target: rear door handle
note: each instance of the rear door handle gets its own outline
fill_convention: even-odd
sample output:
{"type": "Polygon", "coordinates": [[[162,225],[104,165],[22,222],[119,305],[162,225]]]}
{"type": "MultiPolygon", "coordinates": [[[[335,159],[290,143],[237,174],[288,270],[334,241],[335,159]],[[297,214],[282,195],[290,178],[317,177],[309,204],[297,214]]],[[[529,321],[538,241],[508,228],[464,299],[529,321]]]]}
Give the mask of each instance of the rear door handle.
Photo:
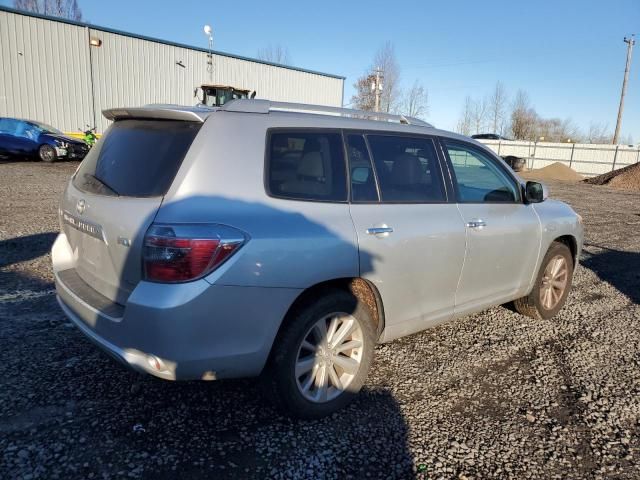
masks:
{"type": "Polygon", "coordinates": [[[480,219],[474,219],[474,220],[467,222],[466,226],[469,228],[480,229],[481,229],[486,226],[486,222],[480,219]]]}
{"type": "Polygon", "coordinates": [[[370,235],[378,235],[385,234],[385,237],[386,236],[394,231],[395,230],[391,227],[386,226],[384,227],[373,227],[366,229],[366,233],[370,235]]]}

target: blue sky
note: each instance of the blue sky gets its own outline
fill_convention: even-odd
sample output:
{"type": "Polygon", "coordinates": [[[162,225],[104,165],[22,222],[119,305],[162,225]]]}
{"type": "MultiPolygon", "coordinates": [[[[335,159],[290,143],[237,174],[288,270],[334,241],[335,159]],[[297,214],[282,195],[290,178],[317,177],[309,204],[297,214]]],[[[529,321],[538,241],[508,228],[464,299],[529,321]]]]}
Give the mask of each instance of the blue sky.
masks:
{"type": "MultiPolygon", "coordinates": [[[[202,26],[206,23],[213,25],[215,49],[254,57],[260,48],[276,43],[288,47],[293,65],[346,76],[344,102],[349,103],[353,91],[352,84],[371,64],[374,53],[387,39],[394,43],[405,87],[417,79],[429,90],[430,113],[427,119],[441,128],[452,129],[458,119],[465,96],[481,97],[489,93],[497,80],[501,80],[512,95],[519,88],[526,90],[539,114],[545,117],[568,117],[585,130],[591,121],[606,124],[614,130],[626,52],[623,36],[633,33],[640,37],[640,0],[563,0],[405,1],[383,2],[315,1],[212,2],[189,0],[171,2],[118,0],[102,1],[79,0],[85,19],[91,23],[206,48],[202,26]]],[[[640,140],[640,46],[637,42],[627,95],[622,131],[623,135],[631,134],[636,142],[640,140]]]]}

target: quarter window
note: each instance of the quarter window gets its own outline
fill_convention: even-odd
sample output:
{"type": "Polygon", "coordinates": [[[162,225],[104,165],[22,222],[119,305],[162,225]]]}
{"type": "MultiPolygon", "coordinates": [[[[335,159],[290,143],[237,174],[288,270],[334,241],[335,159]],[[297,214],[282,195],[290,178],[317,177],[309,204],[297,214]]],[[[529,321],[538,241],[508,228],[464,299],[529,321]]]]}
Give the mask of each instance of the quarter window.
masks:
{"type": "Polygon", "coordinates": [[[516,202],[519,197],[515,183],[493,158],[480,150],[469,145],[444,141],[454,170],[458,194],[458,201],[470,203],[516,202]]]}
{"type": "Polygon", "coordinates": [[[400,136],[374,135],[368,135],[367,139],[371,149],[379,184],[382,202],[417,203],[430,203],[446,201],[446,197],[439,162],[432,139],[400,136]]]}
{"type": "Polygon", "coordinates": [[[347,201],[346,175],[343,151],[342,138],[339,133],[326,132],[322,133],[308,132],[279,132],[271,134],[270,139],[268,163],[268,184],[271,195],[283,198],[325,201],[347,201]]]}

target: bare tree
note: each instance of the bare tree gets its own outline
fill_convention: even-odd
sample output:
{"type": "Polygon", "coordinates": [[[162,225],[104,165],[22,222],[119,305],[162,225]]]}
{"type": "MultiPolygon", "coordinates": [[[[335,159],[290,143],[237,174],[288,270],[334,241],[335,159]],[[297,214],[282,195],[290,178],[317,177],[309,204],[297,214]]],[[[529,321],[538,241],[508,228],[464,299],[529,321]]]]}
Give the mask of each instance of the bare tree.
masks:
{"type": "Polygon", "coordinates": [[[351,99],[351,103],[354,108],[367,111],[373,111],[375,108],[375,96],[371,85],[375,83],[375,74],[368,74],[359,78],[354,85],[356,92],[351,99]]]}
{"type": "Polygon", "coordinates": [[[608,130],[608,125],[604,124],[591,122],[588,129],[586,137],[586,142],[594,144],[610,144],[612,139],[612,133],[608,130]]]}
{"type": "Polygon", "coordinates": [[[468,136],[471,134],[472,122],[472,117],[473,101],[470,96],[466,96],[465,99],[463,109],[457,124],[456,127],[456,131],[460,134],[468,136]]]}
{"type": "Polygon", "coordinates": [[[631,134],[627,134],[627,135],[620,138],[619,143],[621,145],[627,145],[632,146],[634,142],[633,141],[633,137],[631,134]]]}
{"type": "Polygon", "coordinates": [[[395,112],[400,105],[402,94],[400,88],[400,68],[397,61],[395,53],[395,49],[392,42],[388,41],[379,48],[374,57],[373,72],[377,68],[381,69],[383,87],[381,95],[380,110],[384,112],[395,112]]]}
{"type": "Polygon", "coordinates": [[[378,50],[374,56],[373,64],[363,76],[359,77],[354,85],[356,92],[351,99],[351,103],[357,108],[365,110],[374,110],[375,106],[375,94],[372,89],[372,84],[375,83],[376,72],[379,68],[381,78],[382,88],[380,103],[380,111],[395,113],[402,107],[402,93],[399,85],[400,77],[400,69],[397,62],[393,45],[391,42],[385,42],[378,50]]]}
{"type": "Polygon", "coordinates": [[[427,116],[429,108],[428,101],[428,91],[416,80],[410,89],[405,92],[402,104],[402,113],[409,116],[418,118],[427,116]]]}
{"type": "Polygon", "coordinates": [[[488,103],[486,99],[480,99],[472,102],[471,114],[472,116],[472,126],[475,133],[483,133],[486,124],[488,109],[488,103]]]}
{"type": "Polygon", "coordinates": [[[530,106],[530,102],[528,94],[522,90],[518,90],[512,105],[511,118],[511,123],[510,128],[512,137],[517,140],[536,140],[536,129],[538,121],[538,116],[534,109],[530,106]]]}
{"type": "Polygon", "coordinates": [[[268,45],[268,47],[258,50],[257,57],[258,59],[273,63],[281,64],[286,65],[290,65],[291,61],[289,52],[287,48],[277,44],[276,46],[268,45]]]}
{"type": "Polygon", "coordinates": [[[576,142],[581,140],[582,136],[579,130],[572,121],[571,119],[561,119],[557,118],[545,119],[537,117],[534,128],[534,139],[544,138],[545,141],[550,142],[576,142]]]}
{"type": "Polygon", "coordinates": [[[506,90],[502,82],[498,81],[495,86],[493,91],[488,100],[488,107],[487,105],[489,119],[490,119],[492,132],[498,134],[503,134],[504,132],[505,121],[508,98],[506,90]]]}
{"type": "Polygon", "coordinates": [[[579,127],[575,124],[571,118],[566,118],[561,121],[559,128],[557,131],[557,141],[578,143],[583,141],[583,135],[579,127]]]}
{"type": "Polygon", "coordinates": [[[77,0],[14,0],[14,5],[15,9],[36,13],[78,21],[82,21],[82,13],[79,7],[77,0]]]}

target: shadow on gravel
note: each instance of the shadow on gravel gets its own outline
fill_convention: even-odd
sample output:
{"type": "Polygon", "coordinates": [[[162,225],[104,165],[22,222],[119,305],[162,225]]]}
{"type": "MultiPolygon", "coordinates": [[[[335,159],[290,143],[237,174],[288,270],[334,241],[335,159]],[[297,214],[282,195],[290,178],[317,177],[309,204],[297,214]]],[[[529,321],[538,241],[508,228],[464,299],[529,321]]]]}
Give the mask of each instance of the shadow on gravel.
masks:
{"type": "Polygon", "coordinates": [[[9,295],[4,301],[12,300],[6,307],[5,312],[10,311],[26,311],[30,310],[31,295],[53,290],[53,282],[44,280],[40,275],[35,275],[30,271],[14,267],[19,263],[37,259],[50,251],[57,234],[53,231],[12,238],[0,241],[0,296],[9,295]],[[17,298],[12,298],[17,292],[21,292],[17,298]]]}
{"type": "MultiPolygon", "coordinates": [[[[192,382],[179,384],[160,381],[149,377],[141,379],[139,393],[127,399],[123,391],[129,391],[129,378],[114,379],[102,392],[89,392],[95,417],[75,418],[78,435],[97,439],[107,432],[109,436],[118,438],[119,447],[136,453],[149,452],[149,460],[132,462],[137,466],[143,466],[148,478],[227,479],[295,478],[300,479],[361,478],[416,479],[413,469],[414,460],[408,442],[408,425],[392,392],[380,389],[364,389],[355,402],[339,412],[320,420],[302,421],[284,416],[264,398],[257,382],[253,380],[229,380],[210,383],[192,382]],[[113,399],[109,392],[119,391],[119,415],[113,415],[113,399]],[[94,428],[87,426],[89,422],[97,423],[94,428]]],[[[109,447],[95,443],[91,455],[108,462],[113,453],[109,447]]]]}
{"type": "Polygon", "coordinates": [[[56,232],[45,232],[36,234],[23,236],[0,241],[0,267],[5,267],[14,264],[34,259],[46,254],[50,251],[57,234],[56,232]]]}
{"type": "Polygon", "coordinates": [[[596,273],[600,279],[609,283],[629,298],[634,304],[640,304],[640,253],[622,251],[596,245],[591,245],[587,244],[586,246],[601,249],[601,253],[592,254],[585,252],[588,256],[580,264],[596,273]]]}
{"type": "MultiPolygon", "coordinates": [[[[75,328],[63,333],[68,342],[55,358],[67,368],[49,377],[48,390],[70,392],[66,399],[84,407],[70,409],[68,433],[62,441],[68,448],[64,453],[77,464],[88,464],[82,475],[93,473],[96,477],[119,472],[117,465],[127,465],[134,476],[195,479],[224,478],[414,478],[412,455],[408,443],[408,425],[393,392],[385,389],[366,389],[346,408],[328,417],[312,421],[295,420],[281,414],[266,398],[260,381],[240,380],[168,382],[126,371],[87,342],[79,341],[82,335],[75,328]],[[71,438],[84,439],[83,445],[72,444],[71,438]]],[[[163,358],[175,357],[177,352],[196,352],[216,358],[234,358],[238,335],[261,336],[268,349],[249,344],[258,353],[235,361],[260,367],[267,361],[270,347],[288,303],[271,305],[278,322],[265,333],[260,331],[249,309],[233,317],[236,329],[221,329],[210,320],[211,304],[192,311],[192,317],[184,328],[198,330],[198,336],[182,334],[180,329],[174,330],[172,342],[155,343],[159,326],[143,316],[130,323],[127,330],[116,331],[113,322],[98,314],[84,320],[98,336],[116,338],[120,348],[151,352],[163,358]]],[[[235,224],[239,229],[248,217],[255,238],[270,238],[273,223],[280,225],[277,254],[282,257],[305,252],[305,244],[293,241],[303,233],[327,249],[344,265],[358,264],[351,241],[295,210],[283,211],[268,205],[212,196],[191,198],[163,206],[163,215],[187,222],[209,217],[223,224],[235,224]]],[[[176,361],[175,373],[183,378],[201,378],[204,363],[176,361]]],[[[140,269],[140,252],[131,247],[123,263],[122,272],[140,269]]],[[[374,255],[360,250],[360,270],[368,273],[374,269],[374,255]]],[[[140,219],[139,231],[127,232],[131,239],[141,239],[153,218],[140,219]]],[[[32,419],[28,415],[14,419],[8,428],[14,429],[32,419]]],[[[255,263],[256,275],[271,274],[260,270],[261,264],[255,263]]],[[[324,262],[324,257],[309,256],[309,261],[324,262]]],[[[95,219],[89,208],[82,218],[95,219]]],[[[122,282],[127,282],[126,273],[122,273],[122,282]]],[[[354,276],[346,268],[344,276],[354,276]]],[[[220,313],[222,321],[232,321],[220,313]]],[[[198,307],[194,299],[190,307],[198,307]]],[[[37,364],[47,364],[44,358],[37,364]]]]}

